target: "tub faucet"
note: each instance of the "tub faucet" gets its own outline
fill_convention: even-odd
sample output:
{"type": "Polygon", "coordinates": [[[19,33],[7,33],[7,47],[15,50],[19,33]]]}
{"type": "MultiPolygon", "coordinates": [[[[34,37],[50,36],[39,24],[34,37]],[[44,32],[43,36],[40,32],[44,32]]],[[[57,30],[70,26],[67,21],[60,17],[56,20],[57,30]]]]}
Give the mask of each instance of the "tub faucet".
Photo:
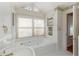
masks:
{"type": "Polygon", "coordinates": [[[7,53],[5,52],[7,51],[3,50],[3,54],[7,53]]]}
{"type": "Polygon", "coordinates": [[[23,45],[23,43],[19,43],[22,45],[23,45]]]}
{"type": "Polygon", "coordinates": [[[31,41],[28,42],[31,43],[31,41]]]}

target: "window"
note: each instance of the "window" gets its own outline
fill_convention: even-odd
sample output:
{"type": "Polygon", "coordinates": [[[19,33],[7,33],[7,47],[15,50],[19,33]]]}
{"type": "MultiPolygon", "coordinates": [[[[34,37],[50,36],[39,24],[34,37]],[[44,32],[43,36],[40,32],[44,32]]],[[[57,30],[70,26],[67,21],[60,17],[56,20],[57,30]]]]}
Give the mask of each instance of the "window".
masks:
{"type": "Polygon", "coordinates": [[[34,19],[34,35],[36,36],[40,35],[44,35],[44,20],[42,19],[34,19]]]}
{"type": "Polygon", "coordinates": [[[20,18],[19,16],[18,21],[18,27],[32,27],[32,19],[28,18],[20,18]]]}
{"type": "Polygon", "coordinates": [[[32,21],[32,18],[28,18],[18,17],[17,20],[17,38],[19,38],[28,37],[33,35],[34,36],[44,35],[44,19],[33,19],[32,21]]]}
{"type": "Polygon", "coordinates": [[[38,36],[41,35],[39,36],[44,35],[44,28],[34,28],[34,35],[36,36],[38,36]]]}
{"type": "Polygon", "coordinates": [[[25,37],[32,36],[32,29],[20,29],[19,27],[18,32],[18,37],[25,37]]]}
{"type": "Polygon", "coordinates": [[[41,28],[39,27],[44,28],[44,20],[42,19],[34,19],[34,27],[38,27],[41,28]]]}
{"type": "Polygon", "coordinates": [[[22,18],[18,17],[17,22],[17,34],[19,38],[25,37],[32,36],[32,19],[28,18],[22,18]]]}

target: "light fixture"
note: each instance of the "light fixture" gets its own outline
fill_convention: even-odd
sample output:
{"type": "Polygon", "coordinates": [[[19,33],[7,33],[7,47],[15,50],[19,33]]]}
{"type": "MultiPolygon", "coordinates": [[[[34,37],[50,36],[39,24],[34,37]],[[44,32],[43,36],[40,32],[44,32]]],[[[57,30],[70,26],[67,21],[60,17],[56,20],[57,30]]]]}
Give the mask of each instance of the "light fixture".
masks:
{"type": "Polygon", "coordinates": [[[32,8],[30,7],[26,7],[23,9],[30,11],[32,11],[32,8]]]}
{"type": "Polygon", "coordinates": [[[25,6],[24,8],[25,10],[30,11],[38,12],[39,10],[36,6],[32,4],[33,5],[25,6]]]}

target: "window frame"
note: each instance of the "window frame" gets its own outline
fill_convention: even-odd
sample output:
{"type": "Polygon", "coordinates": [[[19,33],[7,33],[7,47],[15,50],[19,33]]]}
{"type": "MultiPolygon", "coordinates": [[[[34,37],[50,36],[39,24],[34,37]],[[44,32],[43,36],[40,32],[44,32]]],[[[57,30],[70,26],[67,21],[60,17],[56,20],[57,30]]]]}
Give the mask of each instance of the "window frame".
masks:
{"type": "MultiPolygon", "coordinates": [[[[23,37],[19,38],[21,37],[18,37],[18,30],[17,32],[18,28],[17,23],[18,16],[21,18],[31,18],[32,20],[32,27],[29,28],[32,28],[32,36],[28,36],[28,37],[39,36],[45,36],[46,31],[45,20],[45,19],[41,19],[43,20],[44,20],[44,27],[34,27],[34,19],[40,19],[42,18],[35,18],[27,16],[22,15],[18,15],[17,17],[16,15],[16,38],[22,39],[21,38],[25,38],[27,37],[23,37]],[[44,30],[44,34],[42,35],[35,35],[34,30],[34,28],[43,28],[44,30]]],[[[24,28],[28,28],[30,27],[26,27],[24,28]]]]}

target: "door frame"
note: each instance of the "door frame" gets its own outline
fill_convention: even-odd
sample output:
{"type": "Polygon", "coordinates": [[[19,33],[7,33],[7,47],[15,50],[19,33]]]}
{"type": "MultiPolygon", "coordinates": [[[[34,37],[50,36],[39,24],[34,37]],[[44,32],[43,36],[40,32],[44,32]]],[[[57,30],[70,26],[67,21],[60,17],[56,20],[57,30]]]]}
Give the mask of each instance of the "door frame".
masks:
{"type": "MultiPolygon", "coordinates": [[[[64,24],[63,28],[64,32],[63,33],[64,36],[63,37],[64,41],[63,39],[63,47],[66,52],[69,52],[67,51],[66,50],[67,44],[66,46],[67,40],[67,16],[65,16],[69,13],[73,12],[73,22],[74,24],[75,22],[74,21],[77,20],[78,21],[76,16],[77,16],[76,12],[77,14],[77,5],[73,5],[73,7],[65,11],[64,12],[64,19],[63,17],[64,21],[63,26],[64,24]]],[[[77,41],[78,43],[77,39],[78,40],[78,36],[77,38],[76,36],[77,40],[76,41],[74,37],[73,40],[73,56],[77,56],[78,54],[78,45],[77,41]],[[75,48],[75,46],[76,46],[76,47],[75,48]]],[[[74,32],[73,38],[76,34],[74,32]]],[[[76,26],[73,24],[74,27],[76,26]]],[[[73,31],[73,32],[77,30],[74,28],[76,30],[73,31]]],[[[77,32],[77,34],[78,34],[78,33],[77,32]]]]}
{"type": "MultiPolygon", "coordinates": [[[[69,52],[67,49],[67,45],[68,35],[68,14],[72,14],[73,15],[73,12],[69,12],[71,13],[67,13],[66,16],[67,17],[66,20],[66,40],[67,38],[66,43],[66,50],[69,52]]],[[[73,21],[73,16],[72,17],[72,21],[73,21]]],[[[72,22],[72,23],[73,23],[74,22],[72,22]]],[[[72,40],[73,42],[73,39],[72,40]]],[[[72,52],[72,54],[73,54],[73,53],[72,52]]]]}

